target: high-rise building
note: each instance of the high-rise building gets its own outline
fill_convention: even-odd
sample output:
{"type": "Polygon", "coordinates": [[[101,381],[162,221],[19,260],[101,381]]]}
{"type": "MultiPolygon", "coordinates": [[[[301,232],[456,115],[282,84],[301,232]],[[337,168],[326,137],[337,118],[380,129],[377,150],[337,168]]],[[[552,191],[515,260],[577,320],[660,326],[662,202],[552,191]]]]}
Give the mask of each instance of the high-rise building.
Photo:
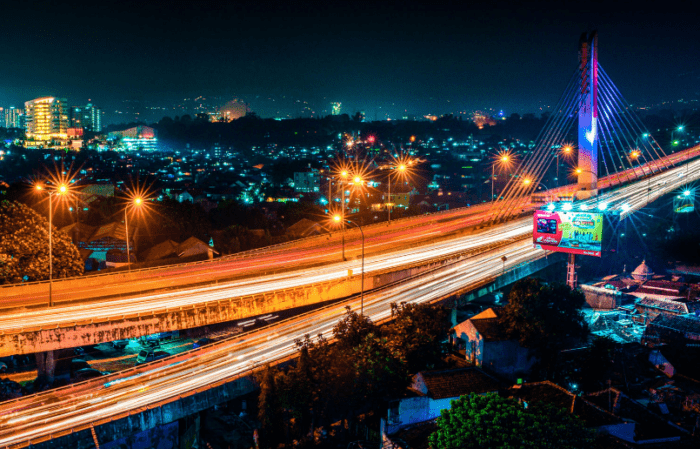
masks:
{"type": "Polygon", "coordinates": [[[331,103],[332,111],[332,115],[340,115],[342,106],[342,103],[340,102],[333,102],[331,103]]]}
{"type": "Polygon", "coordinates": [[[70,127],[81,128],[87,131],[100,132],[102,128],[101,126],[102,110],[89,103],[87,106],[74,106],[70,108],[70,127]]]}
{"type": "Polygon", "coordinates": [[[67,130],[69,122],[68,117],[68,112],[66,104],[66,99],[51,97],[44,97],[25,102],[26,125],[26,136],[28,140],[38,140],[42,141],[57,140],[63,140],[67,139],[67,130]]]}
{"type": "Polygon", "coordinates": [[[4,110],[4,126],[7,128],[23,128],[24,118],[24,109],[13,106],[4,110]]]}

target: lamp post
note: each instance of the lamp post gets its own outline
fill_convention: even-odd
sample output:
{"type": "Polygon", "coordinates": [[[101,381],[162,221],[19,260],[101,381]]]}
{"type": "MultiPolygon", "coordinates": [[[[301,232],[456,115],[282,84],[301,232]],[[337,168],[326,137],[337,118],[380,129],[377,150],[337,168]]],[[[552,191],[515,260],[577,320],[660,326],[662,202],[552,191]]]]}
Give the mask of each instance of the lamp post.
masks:
{"type": "MultiPolygon", "coordinates": [[[[545,185],[543,183],[539,182],[537,185],[536,189],[540,187],[541,186],[545,187],[545,191],[547,192],[547,202],[550,202],[549,188],[545,185]]],[[[523,180],[523,184],[527,186],[528,186],[533,183],[532,182],[531,180],[526,178],[526,179],[523,180]]]]}
{"type": "Polygon", "coordinates": [[[365,239],[362,227],[358,223],[348,220],[344,219],[339,215],[335,215],[333,218],[335,222],[346,222],[354,225],[358,227],[361,233],[362,242],[361,263],[361,313],[360,315],[364,316],[364,282],[365,260],[365,239]]]}
{"type": "Polygon", "coordinates": [[[500,156],[492,164],[491,188],[491,196],[490,201],[493,201],[494,195],[494,181],[496,176],[495,173],[495,168],[496,164],[500,164],[502,166],[508,165],[510,161],[510,154],[507,152],[502,152],[500,156]]]}
{"type": "MultiPolygon", "coordinates": [[[[388,221],[389,225],[391,221],[391,210],[393,205],[391,202],[391,178],[392,174],[390,170],[388,177],[388,192],[387,203],[388,221]]],[[[396,169],[401,173],[405,173],[407,166],[403,163],[396,166],[389,167],[389,170],[396,169]]]]}
{"type": "MultiPolygon", "coordinates": [[[[130,271],[130,266],[131,262],[130,257],[129,236],[128,229],[128,216],[127,212],[130,205],[129,204],[124,208],[125,224],[125,235],[127,254],[127,263],[128,271],[130,271]]],[[[139,207],[143,204],[143,199],[138,196],[133,199],[131,206],[134,207],[139,207]]]]}
{"type": "MultiPolygon", "coordinates": [[[[52,292],[52,280],[53,276],[52,257],[52,213],[53,209],[52,204],[52,199],[54,195],[66,195],[68,192],[68,187],[64,184],[60,184],[55,190],[55,192],[47,191],[49,199],[49,227],[48,231],[49,245],[49,259],[48,263],[49,267],[49,307],[53,307],[52,292]]],[[[36,185],[36,190],[41,191],[45,188],[40,185],[36,185]]]]}
{"type": "MultiPolygon", "coordinates": [[[[556,154],[556,182],[557,180],[556,186],[559,187],[559,157],[560,153],[559,150],[556,154]]],[[[564,145],[566,146],[562,147],[561,152],[562,153],[567,157],[571,156],[572,151],[572,147],[568,145],[564,145]]]]}

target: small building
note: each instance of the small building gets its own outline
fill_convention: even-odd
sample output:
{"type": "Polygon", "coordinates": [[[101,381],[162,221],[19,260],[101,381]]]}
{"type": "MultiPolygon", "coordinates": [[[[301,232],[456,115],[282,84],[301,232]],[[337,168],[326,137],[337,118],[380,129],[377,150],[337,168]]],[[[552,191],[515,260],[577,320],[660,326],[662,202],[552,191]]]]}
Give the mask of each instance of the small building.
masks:
{"type": "Polygon", "coordinates": [[[194,237],[191,237],[181,243],[171,240],[167,240],[156,245],[148,250],[144,256],[144,260],[148,261],[152,261],[178,257],[180,258],[206,254],[208,259],[213,259],[214,255],[218,255],[220,253],[204,242],[194,237]]]}
{"type": "Polygon", "coordinates": [[[635,308],[638,312],[637,318],[644,324],[647,324],[659,315],[681,315],[692,314],[700,310],[700,303],[696,301],[688,301],[683,298],[671,299],[649,298],[642,298],[636,302],[635,308]]]}
{"type": "Polygon", "coordinates": [[[700,317],[693,315],[668,315],[660,314],[651,320],[647,325],[642,338],[642,342],[650,345],[665,344],[677,345],[694,344],[700,344],[700,317]]]}
{"type": "Polygon", "coordinates": [[[290,236],[296,238],[301,238],[315,235],[319,235],[328,232],[325,228],[318,223],[313,221],[306,218],[304,218],[289,227],[286,232],[290,236]]]}
{"type": "Polygon", "coordinates": [[[382,418],[381,432],[384,440],[391,439],[391,435],[406,427],[432,420],[440,416],[441,411],[450,408],[452,401],[458,399],[461,395],[496,393],[499,388],[498,380],[476,367],[465,367],[456,369],[428,371],[420,372],[413,376],[412,383],[407,392],[406,397],[390,402],[386,422],[382,418]]]}
{"type": "Polygon", "coordinates": [[[456,346],[464,350],[466,360],[478,367],[482,367],[487,370],[512,380],[530,371],[536,360],[527,348],[522,348],[517,340],[508,338],[499,320],[500,308],[489,308],[481,313],[459,324],[452,329],[453,346],[456,346]]]}

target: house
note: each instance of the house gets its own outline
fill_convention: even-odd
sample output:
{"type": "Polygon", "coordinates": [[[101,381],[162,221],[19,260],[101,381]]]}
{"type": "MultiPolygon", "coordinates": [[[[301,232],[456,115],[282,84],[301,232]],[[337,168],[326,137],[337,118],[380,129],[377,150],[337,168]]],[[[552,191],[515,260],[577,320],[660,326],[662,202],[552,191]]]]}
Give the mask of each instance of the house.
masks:
{"type": "Polygon", "coordinates": [[[505,390],[502,394],[507,397],[513,398],[528,404],[535,402],[542,402],[553,405],[579,417],[583,421],[585,426],[589,428],[596,428],[602,426],[615,424],[620,422],[619,418],[589,401],[550,381],[543,381],[514,385],[505,390]]]}
{"type": "Polygon", "coordinates": [[[700,310],[700,302],[694,301],[688,301],[683,298],[677,299],[643,298],[636,302],[635,307],[639,314],[639,318],[645,324],[651,321],[659,315],[665,315],[667,316],[692,314],[700,310]]]}
{"type": "Polygon", "coordinates": [[[601,426],[597,427],[599,431],[610,435],[624,442],[635,445],[662,444],[666,447],[673,447],[672,445],[685,437],[689,436],[688,432],[655,414],[647,407],[633,400],[620,391],[614,388],[609,388],[599,392],[586,395],[585,399],[599,408],[612,414],[620,419],[620,423],[601,426]]]}
{"type": "Polygon", "coordinates": [[[693,315],[668,315],[660,314],[651,320],[647,325],[642,338],[642,342],[653,346],[657,344],[700,344],[700,317],[693,315]]]}
{"type": "Polygon", "coordinates": [[[172,240],[167,240],[156,245],[148,250],[144,256],[144,260],[149,261],[159,260],[178,257],[189,257],[202,254],[206,254],[208,259],[213,259],[214,255],[220,253],[202,241],[194,237],[190,237],[182,243],[178,243],[172,240]]]}
{"type": "Polygon", "coordinates": [[[401,430],[414,425],[431,421],[440,416],[441,411],[451,407],[451,402],[463,395],[495,393],[499,388],[499,381],[478,368],[474,367],[465,367],[456,369],[427,371],[415,374],[405,397],[390,402],[387,420],[382,419],[381,432],[383,440],[391,440],[393,435],[401,430]]]}
{"type": "Polygon", "coordinates": [[[297,238],[301,238],[316,235],[322,234],[327,232],[325,228],[318,223],[308,219],[304,218],[287,228],[286,233],[292,237],[297,238]]]}
{"type": "Polygon", "coordinates": [[[81,247],[80,244],[85,244],[95,232],[97,228],[80,222],[76,222],[72,224],[64,227],[59,230],[68,235],[76,246],[81,247]]]}
{"type": "Polygon", "coordinates": [[[197,255],[202,254],[207,254],[207,259],[213,259],[215,253],[216,255],[220,254],[212,247],[211,247],[202,241],[192,236],[180,244],[177,249],[177,257],[188,257],[197,255]]]}
{"type": "Polygon", "coordinates": [[[451,336],[454,346],[464,350],[466,360],[478,367],[482,367],[488,371],[512,380],[528,372],[536,361],[528,349],[521,347],[517,340],[508,338],[499,320],[500,308],[490,308],[477,315],[455,326],[452,330],[451,336]]]}

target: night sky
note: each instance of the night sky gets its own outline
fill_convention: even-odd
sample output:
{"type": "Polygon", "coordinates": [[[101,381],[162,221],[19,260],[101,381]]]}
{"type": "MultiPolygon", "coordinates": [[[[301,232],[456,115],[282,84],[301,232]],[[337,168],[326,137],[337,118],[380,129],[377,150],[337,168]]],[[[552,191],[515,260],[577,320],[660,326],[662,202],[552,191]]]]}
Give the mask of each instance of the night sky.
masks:
{"type": "Polygon", "coordinates": [[[541,106],[555,103],[576,67],[578,38],[582,32],[595,28],[599,31],[600,62],[632,104],[651,104],[667,100],[698,98],[700,69],[696,16],[689,11],[670,7],[661,10],[614,9],[589,2],[557,2],[558,9],[538,2],[535,7],[510,6],[509,2],[366,2],[362,1],[324,2],[206,2],[94,1],[85,4],[53,5],[49,2],[12,2],[3,6],[0,24],[0,106],[20,105],[25,101],[45,94],[67,97],[70,104],[81,104],[90,99],[109,113],[127,99],[162,105],[187,97],[205,96],[244,97],[261,116],[272,116],[261,101],[257,109],[255,97],[284,96],[307,101],[316,114],[327,114],[331,100],[343,102],[343,112],[366,111],[369,118],[410,114],[439,114],[490,108],[510,112],[539,112],[541,106]],[[582,11],[561,8],[578,4],[588,6],[582,11]]]}

